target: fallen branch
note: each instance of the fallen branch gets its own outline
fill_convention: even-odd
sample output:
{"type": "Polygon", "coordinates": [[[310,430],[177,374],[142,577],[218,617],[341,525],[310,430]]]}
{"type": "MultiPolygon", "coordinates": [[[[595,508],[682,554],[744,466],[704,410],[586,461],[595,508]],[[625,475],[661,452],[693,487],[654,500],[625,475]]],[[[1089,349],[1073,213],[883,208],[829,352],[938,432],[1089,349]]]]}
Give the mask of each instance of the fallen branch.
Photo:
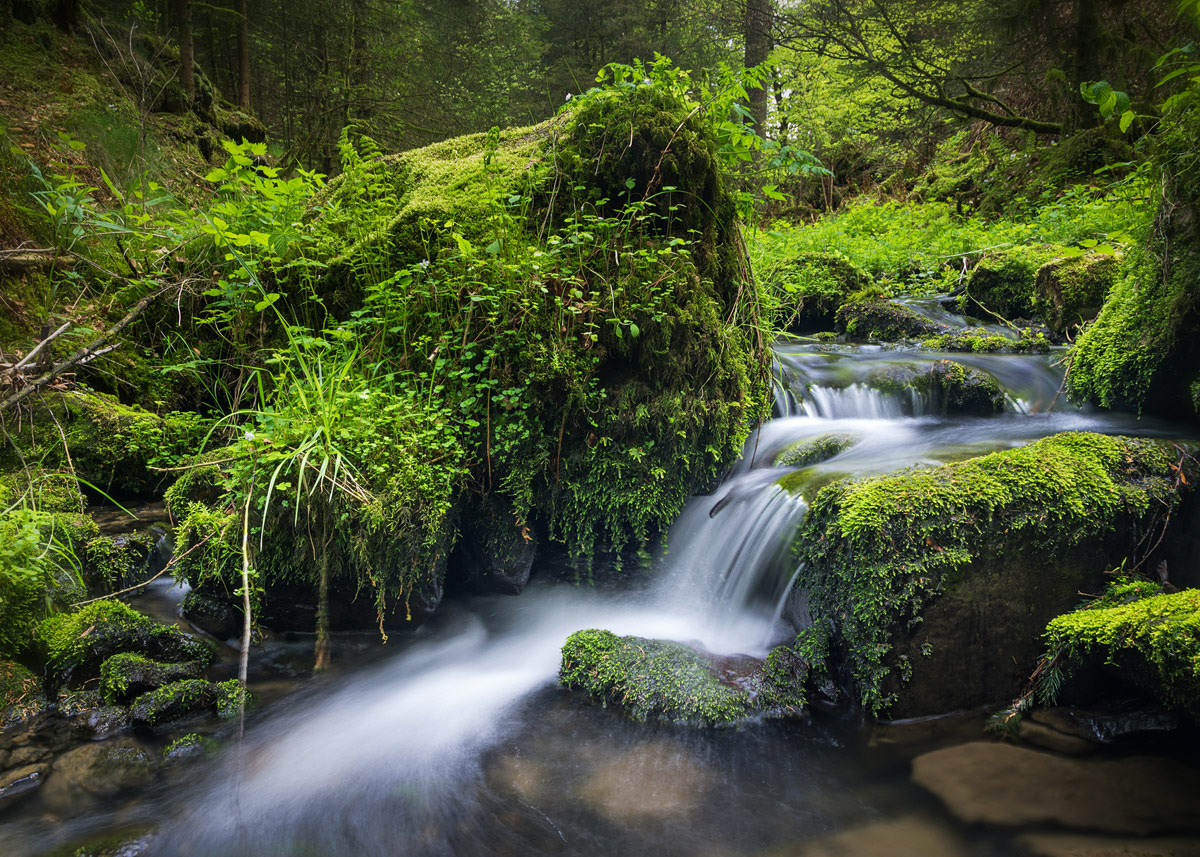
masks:
{"type": "Polygon", "coordinates": [[[45,386],[65,371],[96,356],[107,344],[110,339],[114,337],[133,322],[164,290],[160,289],[144,297],[117,323],[90,343],[77,351],[64,361],[56,365],[30,384],[0,402],[0,413],[13,407],[29,395],[45,386]]]}
{"type": "Polygon", "coordinates": [[[45,346],[51,342],[65,331],[70,326],[70,322],[65,322],[62,326],[42,340],[23,358],[8,370],[9,374],[15,374],[34,359],[42,350],[45,346]]]}

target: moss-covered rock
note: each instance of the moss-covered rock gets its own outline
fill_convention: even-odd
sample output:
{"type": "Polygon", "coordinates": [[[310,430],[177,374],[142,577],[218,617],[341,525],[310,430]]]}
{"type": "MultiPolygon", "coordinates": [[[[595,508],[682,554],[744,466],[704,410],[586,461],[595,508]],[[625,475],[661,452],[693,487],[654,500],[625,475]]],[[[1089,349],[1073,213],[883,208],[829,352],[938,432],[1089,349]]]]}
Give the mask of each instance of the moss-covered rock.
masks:
{"type": "Polygon", "coordinates": [[[0,448],[0,462],[13,467],[21,460],[41,461],[44,467],[65,468],[72,466],[79,477],[110,493],[127,494],[145,494],[163,484],[165,478],[149,469],[154,466],[169,467],[198,450],[208,429],[199,414],[173,413],[162,416],[134,407],[122,405],[112,397],[78,390],[55,394],[46,394],[32,409],[21,432],[9,431],[13,446],[0,448]]]}
{"type": "Polygon", "coordinates": [[[1061,653],[1067,663],[1092,660],[1098,660],[1129,683],[1138,687],[1168,707],[1184,713],[1194,721],[1200,721],[1200,589],[1187,589],[1167,594],[1155,585],[1122,583],[1110,588],[1100,600],[1086,607],[1055,618],[1045,627],[1049,651],[1061,653]]]}
{"type": "Polygon", "coordinates": [[[243,622],[242,611],[225,598],[220,598],[200,590],[191,590],[185,596],[181,604],[181,616],[197,627],[220,640],[226,640],[236,635],[242,630],[243,622]]]}
{"type": "Polygon", "coordinates": [[[189,637],[173,626],[163,625],[135,611],[121,602],[109,599],[87,605],[73,613],[59,614],[44,620],[37,629],[37,640],[46,659],[49,673],[64,684],[74,685],[99,677],[102,664],[114,655],[125,653],[136,653],[157,661],[175,663],[196,661],[205,667],[213,661],[216,651],[209,643],[189,637]]]}
{"type": "Polygon", "coordinates": [[[833,329],[836,311],[854,294],[870,287],[872,282],[868,274],[846,259],[838,255],[822,253],[804,253],[778,266],[765,275],[763,284],[778,304],[775,314],[777,328],[796,333],[833,329]]]}
{"type": "Polygon", "coordinates": [[[789,649],[774,649],[765,662],[741,656],[726,658],[703,654],[688,646],[676,642],[635,637],[620,637],[606,630],[584,630],[571,635],[563,646],[560,682],[567,687],[587,690],[590,696],[606,705],[612,704],[635,719],[657,718],[678,723],[707,727],[736,723],[750,716],[797,716],[803,713],[805,702],[804,683],[808,674],[808,664],[789,649]]]}
{"type": "Polygon", "coordinates": [[[181,719],[215,713],[218,696],[217,685],[200,679],[186,679],[173,682],[137,697],[131,705],[131,720],[136,727],[153,729],[181,719]]]}
{"type": "Polygon", "coordinates": [[[860,436],[850,432],[833,432],[799,440],[785,448],[775,459],[775,467],[805,467],[825,461],[843,452],[859,440],[860,436]]]}
{"type": "Polygon", "coordinates": [[[212,755],[220,748],[218,742],[212,738],[195,733],[189,733],[172,741],[163,751],[163,761],[169,764],[178,762],[199,760],[212,755]]]}
{"type": "Polygon", "coordinates": [[[921,347],[928,350],[967,353],[1048,353],[1051,349],[1051,344],[1042,331],[1023,327],[1021,337],[1015,340],[988,331],[984,328],[969,328],[965,330],[946,333],[926,339],[921,342],[921,347]]]}
{"type": "Polygon", "coordinates": [[[1030,245],[1010,248],[982,257],[968,279],[964,294],[960,298],[960,305],[968,314],[984,318],[995,317],[1004,321],[1026,320],[1034,318],[1036,311],[1035,300],[1038,270],[1044,265],[1069,254],[1063,247],[1055,245],[1030,245]]]}
{"type": "Polygon", "coordinates": [[[927,412],[941,414],[986,415],[1002,412],[1005,408],[1005,396],[996,380],[985,373],[950,360],[934,361],[927,371],[919,373],[912,379],[909,386],[928,398],[927,412]]]}
{"type": "Polygon", "coordinates": [[[797,585],[806,589],[816,629],[826,638],[822,650],[834,653],[828,664],[870,711],[899,717],[940,712],[1014,698],[1042,647],[1040,635],[1047,621],[1076,604],[1078,591],[1096,591],[1106,569],[1120,564],[1185,491],[1176,476],[1181,454],[1171,443],[1070,432],[964,462],[829,485],[818,494],[797,538],[797,554],[803,564],[797,585]]]}
{"type": "Polygon", "coordinates": [[[1067,257],[1046,263],[1037,272],[1033,305],[1036,313],[1051,331],[1061,332],[1071,327],[1081,325],[1095,318],[1100,311],[1108,294],[1119,274],[1120,264],[1117,255],[1094,253],[1067,257]]]}
{"type": "Polygon", "coordinates": [[[143,573],[156,546],[156,540],[148,533],[128,533],[116,536],[99,536],[87,542],[84,557],[84,577],[90,589],[99,592],[107,592],[122,588],[144,579],[143,573]]]}
{"type": "Polygon", "coordinates": [[[109,657],[100,667],[100,692],[107,701],[117,703],[126,703],[136,697],[175,681],[198,678],[204,669],[199,660],[175,663],[161,663],[132,652],[126,652],[109,657]]]}
{"type": "Polygon", "coordinates": [[[887,341],[930,337],[946,333],[946,328],[920,315],[903,305],[879,298],[860,301],[854,301],[843,305],[836,313],[837,329],[848,336],[860,339],[871,339],[887,341]]]}

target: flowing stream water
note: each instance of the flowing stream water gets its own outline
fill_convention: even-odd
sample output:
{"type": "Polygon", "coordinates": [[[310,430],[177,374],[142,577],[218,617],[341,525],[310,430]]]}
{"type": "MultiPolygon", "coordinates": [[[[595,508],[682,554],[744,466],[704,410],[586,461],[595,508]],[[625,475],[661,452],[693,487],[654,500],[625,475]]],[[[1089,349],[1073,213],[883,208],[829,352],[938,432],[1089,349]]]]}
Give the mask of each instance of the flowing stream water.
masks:
{"type": "Polygon", "coordinates": [[[963,854],[1013,854],[1007,836],[960,826],[908,779],[906,758],[957,733],[979,736],[978,714],[928,725],[869,727],[854,719],[749,724],[733,729],[698,731],[661,724],[636,724],[556,687],[560,648],[569,634],[584,627],[698,643],[714,652],[761,655],[805,621],[791,585],[797,570],[789,547],[814,489],[831,478],[954,461],[1068,430],[1171,435],[1172,427],[1123,415],[1086,413],[1063,405],[1055,355],[951,355],[794,341],[777,344],[777,416],[749,438],[742,458],[713,496],[695,497],[673,528],[652,576],[633,591],[611,592],[537,580],[520,597],[481,597],[446,603],[430,623],[387,647],[392,652],[369,666],[336,677],[299,683],[253,714],[244,743],[136,800],[103,804],[71,816],[32,797],[14,820],[0,819],[0,853],[38,854],[87,831],[154,829],[150,855],[322,855],[772,855],[799,854],[822,837],[876,822],[891,826],[898,839],[936,835],[963,854]],[[928,364],[948,357],[995,377],[1006,394],[1006,413],[988,417],[937,417],[926,397],[874,386],[882,370],[928,364]],[[789,444],[830,432],[849,433],[855,441],[840,454],[808,469],[806,482],[785,491],[775,459],[789,444]]]}

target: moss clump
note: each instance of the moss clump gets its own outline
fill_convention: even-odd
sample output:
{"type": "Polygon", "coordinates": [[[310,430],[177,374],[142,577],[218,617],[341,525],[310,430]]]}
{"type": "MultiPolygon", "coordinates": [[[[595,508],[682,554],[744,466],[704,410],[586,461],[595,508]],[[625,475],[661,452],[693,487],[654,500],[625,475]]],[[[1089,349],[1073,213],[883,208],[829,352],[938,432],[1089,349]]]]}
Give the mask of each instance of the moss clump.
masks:
{"type": "Polygon", "coordinates": [[[90,587],[99,591],[110,591],[117,588],[125,581],[134,582],[139,571],[145,568],[148,560],[156,545],[155,539],[145,533],[133,533],[119,536],[99,536],[88,541],[85,548],[84,575],[90,587]]]}
{"type": "Polygon", "coordinates": [[[983,257],[972,272],[968,280],[965,292],[959,300],[964,311],[982,317],[994,316],[1002,320],[1030,319],[1034,317],[1037,274],[1041,266],[1070,253],[1058,245],[1031,245],[1006,249],[983,257]]]}
{"type": "Polygon", "coordinates": [[[868,274],[841,256],[816,252],[804,253],[776,267],[765,276],[763,285],[777,305],[775,312],[776,326],[786,331],[800,333],[815,330],[830,330],[835,322],[835,313],[854,294],[870,287],[872,282],[868,274]]]}
{"type": "Polygon", "coordinates": [[[214,713],[218,696],[217,685],[200,679],[187,679],[173,682],[137,697],[130,707],[131,718],[135,726],[153,728],[187,717],[214,713]]]}
{"type": "Polygon", "coordinates": [[[725,658],[704,655],[681,643],[635,637],[619,637],[610,631],[593,629],[573,633],[563,646],[559,682],[566,687],[584,689],[603,705],[613,704],[641,722],[652,716],[672,722],[705,727],[728,725],[752,716],[793,716],[802,713],[806,701],[804,683],[808,673],[808,663],[791,650],[781,647],[772,651],[765,662],[743,657],[725,658]]]}
{"type": "Polygon", "coordinates": [[[69,462],[79,476],[106,491],[127,494],[143,494],[157,487],[164,480],[149,469],[153,466],[169,467],[198,450],[206,432],[205,422],[197,414],[181,412],[160,416],[135,407],[123,405],[111,397],[100,394],[73,391],[44,397],[44,403],[33,406],[30,418],[21,431],[8,430],[13,446],[0,452],[0,461],[12,465],[21,459],[42,461],[46,467],[67,468],[69,462]]]}
{"type": "Polygon", "coordinates": [[[0,509],[20,502],[43,513],[77,514],[83,511],[86,501],[81,492],[78,480],[69,473],[48,471],[40,467],[25,467],[0,476],[0,509]]]}
{"type": "Polygon", "coordinates": [[[1020,339],[1015,340],[996,334],[989,333],[985,328],[969,328],[962,331],[940,335],[926,339],[921,342],[921,347],[928,350],[971,353],[1048,353],[1051,347],[1050,343],[1042,333],[1027,329],[1023,330],[1020,339]]]}
{"type": "Polygon", "coordinates": [[[73,613],[56,615],[42,621],[37,630],[37,640],[45,655],[49,671],[60,681],[77,684],[100,675],[101,665],[115,654],[138,653],[155,660],[171,663],[195,661],[206,667],[215,657],[214,648],[207,643],[187,636],[174,627],[161,624],[135,611],[121,602],[109,599],[90,604],[73,613]]]}
{"type": "Polygon", "coordinates": [[[125,703],[137,696],[175,681],[198,678],[203,670],[202,664],[197,661],[174,663],[161,663],[132,652],[128,652],[115,655],[105,660],[100,669],[100,691],[105,700],[111,703],[125,703]]]}
{"type": "Polygon", "coordinates": [[[45,708],[46,701],[42,691],[42,682],[35,674],[22,664],[14,661],[0,660],[0,729],[33,716],[45,708]]]}
{"type": "Polygon", "coordinates": [[[1094,253],[1067,257],[1046,263],[1037,271],[1034,302],[1035,312],[1051,331],[1060,332],[1072,327],[1081,325],[1095,318],[1100,311],[1107,295],[1118,277],[1120,266],[1119,258],[1111,254],[1094,253]]]}
{"type": "Polygon", "coordinates": [[[929,399],[929,413],[979,415],[987,415],[1002,412],[1005,408],[1005,396],[996,380],[987,374],[950,360],[934,361],[927,372],[916,374],[909,385],[929,399]]]}
{"type": "Polygon", "coordinates": [[[1066,432],[1023,447],[953,464],[828,485],[818,494],[796,540],[796,553],[802,564],[797,585],[806,589],[816,627],[832,632],[862,704],[873,713],[885,710],[895,701],[895,691],[883,689],[893,667],[905,671],[905,664],[888,662],[897,635],[912,630],[924,610],[951,582],[957,584],[975,560],[1019,554],[1028,562],[1045,562],[1087,539],[1111,534],[1122,521],[1144,521],[1177,501],[1174,465],[1179,454],[1168,444],[1154,441],[1066,432]]]}
{"type": "Polygon", "coordinates": [[[1200,720],[1200,590],[1188,589],[1168,594],[1148,594],[1162,592],[1155,584],[1125,584],[1114,585],[1097,604],[1054,618],[1045,629],[1050,651],[1062,651],[1069,662],[1094,657],[1102,658],[1106,665],[1168,706],[1183,711],[1194,720],[1200,720]]]}
{"type": "Polygon", "coordinates": [[[945,328],[902,305],[880,298],[848,302],[837,311],[837,329],[853,338],[891,341],[928,337],[944,333],[945,328]]]}
{"type": "Polygon", "coordinates": [[[843,452],[859,440],[859,435],[847,432],[834,432],[820,435],[816,437],[803,439],[791,444],[778,455],[774,463],[779,467],[805,467],[825,461],[843,452]]]}
{"type": "Polygon", "coordinates": [[[236,679],[229,679],[215,685],[217,716],[223,719],[231,719],[238,716],[240,710],[252,704],[254,696],[236,679]]]}
{"type": "Polygon", "coordinates": [[[560,680],[565,687],[586,689],[591,697],[605,704],[613,703],[638,721],[652,716],[675,722],[704,726],[727,724],[745,718],[751,711],[746,693],[723,683],[708,660],[686,646],[675,642],[633,637],[620,637],[607,630],[586,630],[573,633],[564,644],[560,680]]]}
{"type": "Polygon", "coordinates": [[[163,751],[163,761],[170,763],[201,758],[212,755],[219,747],[218,742],[212,738],[195,733],[190,733],[173,740],[163,751]]]}

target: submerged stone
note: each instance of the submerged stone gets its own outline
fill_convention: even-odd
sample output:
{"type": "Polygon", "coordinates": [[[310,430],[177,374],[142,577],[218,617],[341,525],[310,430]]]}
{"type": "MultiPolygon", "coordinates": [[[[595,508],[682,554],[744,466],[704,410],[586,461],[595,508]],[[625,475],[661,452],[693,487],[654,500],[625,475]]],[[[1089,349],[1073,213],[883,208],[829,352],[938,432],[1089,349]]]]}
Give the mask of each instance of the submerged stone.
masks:
{"type": "Polygon", "coordinates": [[[837,312],[837,330],[852,338],[888,341],[924,338],[947,333],[947,328],[915,312],[904,305],[881,298],[860,301],[844,304],[837,312]]]}
{"type": "Polygon", "coordinates": [[[91,798],[110,798],[121,793],[147,784],[152,779],[158,763],[145,748],[131,738],[119,738],[101,742],[85,744],[69,751],[56,759],[52,773],[42,791],[41,798],[54,812],[78,811],[79,804],[91,798]]]}
{"type": "Polygon", "coordinates": [[[656,718],[678,723],[705,727],[732,724],[752,716],[791,717],[803,715],[808,665],[792,651],[779,646],[763,661],[743,656],[723,657],[702,653],[682,643],[636,637],[620,637],[607,630],[586,630],[573,633],[564,644],[559,679],[565,687],[583,689],[604,705],[613,704],[637,720],[656,718]]]}
{"type": "Polygon", "coordinates": [[[1021,827],[1044,824],[1124,834],[1144,835],[1193,828],[1195,806],[1200,797],[1200,773],[1176,760],[1156,757],[1128,757],[1109,760],[1068,758],[1000,743],[975,742],[926,753],[913,761],[913,780],[939,797],[962,823],[1021,827]]]}

